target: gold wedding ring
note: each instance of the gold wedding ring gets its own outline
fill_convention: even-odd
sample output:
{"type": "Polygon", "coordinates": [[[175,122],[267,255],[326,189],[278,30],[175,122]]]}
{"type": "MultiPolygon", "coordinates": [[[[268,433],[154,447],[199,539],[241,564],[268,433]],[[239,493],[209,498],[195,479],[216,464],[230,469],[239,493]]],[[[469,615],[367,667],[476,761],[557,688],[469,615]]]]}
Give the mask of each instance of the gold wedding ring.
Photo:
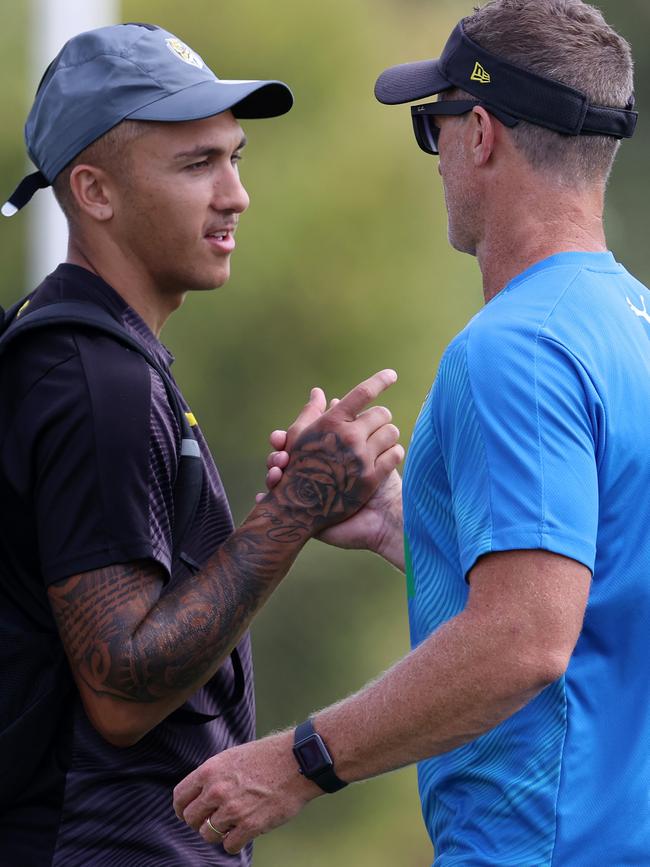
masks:
{"type": "Polygon", "coordinates": [[[218,836],[223,839],[225,837],[225,833],[217,829],[212,823],[210,817],[207,817],[206,822],[210,829],[218,836]]]}

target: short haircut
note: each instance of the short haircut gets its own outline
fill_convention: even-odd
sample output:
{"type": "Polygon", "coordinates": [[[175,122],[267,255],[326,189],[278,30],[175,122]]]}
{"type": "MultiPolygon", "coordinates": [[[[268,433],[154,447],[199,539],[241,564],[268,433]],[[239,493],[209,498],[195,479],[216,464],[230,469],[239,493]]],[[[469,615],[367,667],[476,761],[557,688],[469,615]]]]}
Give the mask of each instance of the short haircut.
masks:
{"type": "MultiPolygon", "coordinates": [[[[625,108],[634,94],[633,62],[629,43],[609,26],[598,9],[580,0],[491,0],[463,22],[467,35],[489,52],[538,74],[555,79],[584,93],[594,105],[625,108]]],[[[609,176],[620,142],[614,138],[600,135],[568,136],[521,120],[510,132],[515,144],[535,169],[551,171],[561,182],[571,186],[583,186],[598,181],[604,184],[609,176]]]]}
{"type": "Polygon", "coordinates": [[[145,133],[150,127],[147,121],[124,120],[89,145],[59,172],[52,185],[56,199],[71,227],[75,224],[78,213],[78,208],[70,186],[70,176],[76,166],[82,164],[90,164],[109,171],[118,169],[121,175],[128,173],[128,145],[145,133]]]}

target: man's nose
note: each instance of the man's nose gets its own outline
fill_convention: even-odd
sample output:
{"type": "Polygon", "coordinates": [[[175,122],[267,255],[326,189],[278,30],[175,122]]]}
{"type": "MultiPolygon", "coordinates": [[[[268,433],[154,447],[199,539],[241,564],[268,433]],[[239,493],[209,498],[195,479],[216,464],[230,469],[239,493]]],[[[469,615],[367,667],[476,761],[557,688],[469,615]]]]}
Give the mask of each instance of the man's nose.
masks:
{"type": "Polygon", "coordinates": [[[212,204],[215,209],[221,211],[231,211],[235,213],[243,213],[248,207],[250,203],[250,199],[248,194],[240,179],[238,169],[236,165],[232,165],[225,176],[221,176],[215,185],[212,204]]]}

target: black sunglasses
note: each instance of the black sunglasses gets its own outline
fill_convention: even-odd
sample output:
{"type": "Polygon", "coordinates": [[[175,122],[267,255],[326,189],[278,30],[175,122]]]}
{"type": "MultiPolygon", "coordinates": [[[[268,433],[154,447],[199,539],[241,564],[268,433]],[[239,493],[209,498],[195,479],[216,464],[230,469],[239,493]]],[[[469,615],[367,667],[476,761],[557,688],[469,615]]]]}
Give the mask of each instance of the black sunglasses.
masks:
{"type": "Polygon", "coordinates": [[[441,128],[435,123],[434,116],[457,116],[468,113],[476,106],[482,106],[508,127],[513,127],[520,121],[513,116],[487,106],[481,100],[448,100],[411,106],[411,112],[414,132],[418,145],[428,154],[439,155],[438,142],[441,128]]]}

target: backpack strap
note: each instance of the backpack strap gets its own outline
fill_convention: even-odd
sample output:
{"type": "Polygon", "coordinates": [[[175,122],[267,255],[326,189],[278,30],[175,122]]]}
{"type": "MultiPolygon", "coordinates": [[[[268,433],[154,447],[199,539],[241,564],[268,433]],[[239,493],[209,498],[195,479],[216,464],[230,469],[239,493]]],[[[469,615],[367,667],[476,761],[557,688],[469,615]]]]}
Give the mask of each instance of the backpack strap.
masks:
{"type": "Polygon", "coordinates": [[[173,536],[174,556],[182,557],[182,544],[194,519],[202,486],[202,465],[199,446],[172,382],[170,375],[154,356],[113,317],[105,310],[92,302],[74,301],[53,303],[24,314],[24,318],[17,318],[17,313],[24,305],[24,300],[11,308],[6,315],[7,328],[0,338],[0,354],[23,334],[47,327],[66,325],[89,328],[112,337],[126,347],[138,353],[160,376],[181,432],[180,456],[174,490],[174,525],[173,536]]]}

